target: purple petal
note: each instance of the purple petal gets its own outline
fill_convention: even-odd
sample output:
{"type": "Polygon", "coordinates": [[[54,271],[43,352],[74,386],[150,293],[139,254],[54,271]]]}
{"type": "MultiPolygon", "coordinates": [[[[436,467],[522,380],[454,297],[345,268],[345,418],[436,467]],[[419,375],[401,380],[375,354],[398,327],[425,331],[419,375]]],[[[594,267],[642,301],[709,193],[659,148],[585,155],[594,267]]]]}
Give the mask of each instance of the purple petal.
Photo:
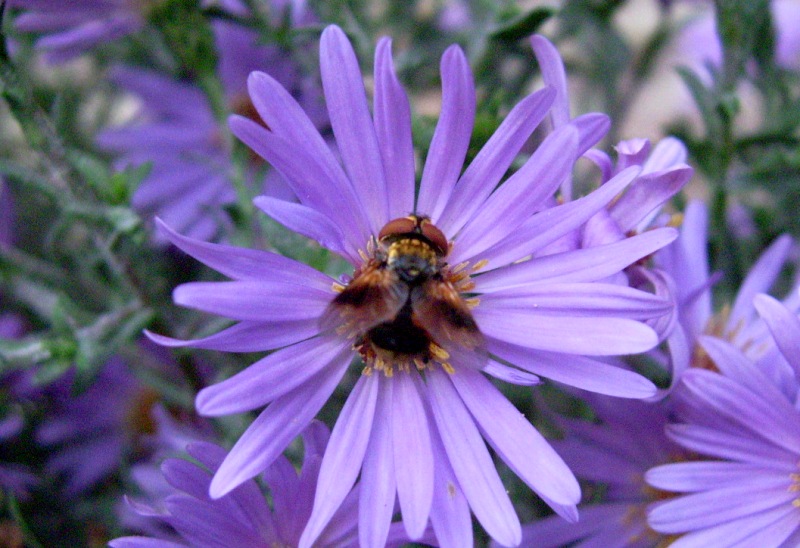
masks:
{"type": "Polygon", "coordinates": [[[556,48],[551,42],[541,35],[533,35],[530,40],[545,84],[551,87],[557,92],[550,113],[553,127],[557,128],[569,123],[570,119],[566,74],[562,60],[556,48]]]}
{"type": "Polygon", "coordinates": [[[685,164],[688,156],[685,144],[680,140],[674,137],[668,136],[658,142],[650,154],[643,167],[643,174],[664,170],[668,170],[681,164],[685,164]]]}
{"type": "Polygon", "coordinates": [[[783,477],[783,483],[774,482],[771,487],[755,488],[751,485],[731,486],[676,498],[654,507],[648,512],[648,522],[652,528],[661,533],[681,533],[697,529],[710,527],[751,515],[780,506],[790,506],[795,495],[786,489],[786,479],[783,477]]]}
{"type": "Polygon", "coordinates": [[[775,281],[786,260],[792,244],[792,238],[787,235],[782,235],[775,240],[761,255],[742,283],[731,311],[726,327],[730,331],[736,330],[741,325],[746,325],[752,314],[754,297],[760,293],[766,293],[775,281]]]}
{"type": "Polygon", "coordinates": [[[652,172],[648,174],[642,174],[635,183],[630,186],[627,191],[611,208],[611,213],[622,231],[627,232],[636,228],[644,218],[648,218],[650,214],[658,210],[688,182],[693,173],[693,169],[688,166],[673,168],[667,171],[652,172]]]}
{"type": "Polygon", "coordinates": [[[482,369],[483,372],[493,377],[508,383],[525,386],[531,386],[540,384],[541,380],[537,376],[521,370],[510,367],[490,359],[482,369]]]}
{"type": "Polygon", "coordinates": [[[397,492],[406,531],[411,539],[419,539],[425,531],[433,498],[434,467],[428,423],[422,399],[411,378],[401,371],[391,380],[395,384],[392,396],[391,422],[395,475],[397,483],[397,492]]]}
{"type": "Polygon", "coordinates": [[[612,396],[639,399],[651,397],[656,393],[656,386],[643,376],[619,367],[581,356],[566,356],[562,354],[537,350],[533,352],[529,347],[490,339],[488,347],[491,352],[521,368],[558,382],[585,390],[612,396]]]}
{"type": "Polygon", "coordinates": [[[703,403],[718,416],[738,424],[778,446],[796,454],[800,453],[800,421],[786,420],[790,417],[797,417],[797,412],[791,404],[783,398],[773,401],[769,401],[724,376],[703,370],[694,369],[684,373],[684,384],[698,401],[703,403]]]}
{"type": "MultiPolygon", "coordinates": [[[[577,229],[612,200],[629,184],[634,180],[638,172],[634,167],[621,173],[585,197],[539,212],[523,223],[515,232],[480,256],[490,261],[495,267],[505,265],[521,259],[554,242],[577,229]]],[[[462,249],[464,254],[450,259],[455,264],[464,260],[471,260],[472,256],[462,249]]]]}
{"type": "Polygon", "coordinates": [[[484,335],[503,341],[533,349],[567,353],[599,356],[608,355],[633,354],[646,351],[658,344],[658,336],[651,328],[640,322],[621,318],[600,318],[569,316],[537,316],[527,310],[521,311],[510,308],[495,307],[491,309],[480,306],[473,310],[473,314],[484,335]]]}
{"type": "MultiPolygon", "coordinates": [[[[364,459],[360,482],[359,521],[359,538],[361,546],[385,546],[389,531],[392,516],[394,512],[397,487],[394,468],[394,457],[392,451],[391,420],[373,420],[369,443],[364,459]]],[[[379,392],[376,408],[376,417],[390,417],[394,412],[392,407],[394,379],[387,379],[380,375],[375,375],[379,386],[379,392]]]]}
{"type": "Polygon", "coordinates": [[[176,304],[237,320],[262,321],[293,321],[319,318],[332,299],[332,292],[295,284],[275,282],[269,277],[259,281],[191,282],[180,285],[173,292],[173,299],[176,304]]]}
{"type": "Polygon", "coordinates": [[[347,363],[353,358],[349,342],[337,337],[329,337],[314,338],[277,351],[256,362],[237,374],[221,382],[203,389],[198,394],[196,400],[197,411],[204,416],[221,416],[239,413],[261,407],[295,389],[328,367],[347,363]]]}
{"type": "Polygon", "coordinates": [[[480,295],[480,307],[534,311],[538,315],[576,315],[596,318],[608,316],[644,320],[671,312],[672,306],[670,302],[652,294],[625,286],[602,283],[554,283],[534,285],[497,291],[480,295]]]}
{"type": "Polygon", "coordinates": [[[368,107],[361,72],[353,49],[343,31],[335,25],[330,25],[323,31],[320,41],[320,66],[325,97],[332,127],[346,171],[369,219],[372,232],[376,235],[389,219],[387,193],[379,145],[368,107]]]}
{"type": "Polygon", "coordinates": [[[738,349],[727,342],[714,337],[702,336],[697,340],[723,375],[732,379],[739,385],[747,388],[767,401],[783,402],[783,410],[786,411],[792,407],[780,391],[761,370],[738,349]]]}
{"type": "MultiPolygon", "coordinates": [[[[313,510],[299,543],[302,548],[312,546],[351,490],[360,471],[368,443],[375,412],[378,392],[378,382],[371,376],[362,375],[357,382],[340,413],[333,430],[321,465],[313,510]]],[[[377,420],[387,420],[384,416],[377,420]]]]}
{"type": "Polygon", "coordinates": [[[497,269],[475,277],[476,289],[481,292],[494,291],[544,282],[560,283],[589,282],[601,280],[619,272],[627,266],[667,245],[677,237],[677,231],[671,228],[660,228],[615,243],[535,258],[503,268],[497,269]]]}
{"type": "MultiPolygon", "coordinates": [[[[315,209],[335,222],[346,238],[347,249],[356,250],[366,244],[370,229],[362,224],[364,220],[361,204],[341,171],[331,172],[320,159],[315,157],[303,147],[269,131],[251,120],[238,116],[233,116],[228,120],[232,133],[268,162],[281,173],[292,190],[303,204],[315,209]]],[[[351,255],[358,255],[353,250],[351,255]]]]}
{"type": "Polygon", "coordinates": [[[581,493],[577,480],[564,462],[544,438],[518,410],[480,373],[466,368],[449,377],[470,413],[477,423],[483,435],[506,464],[527,484],[536,492],[559,504],[574,506],[580,501],[581,493]]]}
{"type": "Polygon", "coordinates": [[[307,426],[330,396],[341,379],[350,361],[349,356],[345,363],[334,364],[311,379],[304,385],[272,402],[251,424],[235,444],[213,478],[209,491],[211,498],[220,498],[242,483],[256,476],[269,466],[283,451],[291,441],[307,426]]]}
{"type": "Polygon", "coordinates": [[[667,436],[688,449],[708,456],[770,466],[774,465],[776,459],[786,458],[791,460],[792,454],[788,452],[782,452],[770,443],[753,438],[742,437],[740,430],[734,433],[721,432],[714,428],[678,424],[666,426],[667,436]]]}
{"type": "Polygon", "coordinates": [[[375,53],[374,72],[374,114],[376,134],[382,155],[384,172],[387,187],[388,217],[392,219],[407,215],[414,211],[415,168],[411,129],[411,117],[408,99],[395,74],[391,54],[391,39],[385,38],[378,42],[375,53]]]}
{"type": "Polygon", "coordinates": [[[491,458],[469,412],[465,407],[447,374],[435,369],[426,376],[432,412],[445,449],[452,468],[475,516],[490,536],[499,543],[506,546],[517,546],[521,540],[521,527],[508,495],[498,476],[491,458]]]}
{"type": "Polygon", "coordinates": [[[276,221],[292,231],[318,242],[321,246],[353,261],[354,257],[348,256],[348,251],[343,247],[344,237],[336,224],[325,215],[312,208],[299,204],[264,196],[254,198],[254,204],[276,221]]]}
{"type": "Polygon", "coordinates": [[[161,539],[129,536],[131,537],[121,537],[110,541],[108,545],[112,548],[187,548],[184,544],[175,543],[161,539]]]}
{"type": "Polygon", "coordinates": [[[474,123],[476,101],[473,77],[464,53],[458,46],[454,45],[448,48],[442,56],[441,65],[442,93],[442,110],[431,143],[423,171],[416,210],[418,213],[428,215],[437,223],[443,212],[461,172],[468,147],[474,123]]]}
{"type": "Polygon", "coordinates": [[[211,548],[222,548],[228,546],[257,546],[263,542],[258,533],[242,521],[234,519],[227,512],[221,511],[220,504],[198,500],[187,496],[180,495],[167,498],[164,503],[171,516],[168,521],[190,545],[198,546],[202,545],[211,548]]]}
{"type": "Polygon", "coordinates": [[[213,269],[233,279],[246,280],[274,279],[283,275],[286,281],[292,281],[300,278],[307,284],[322,290],[329,289],[333,280],[326,275],[300,262],[269,252],[198,241],[178,234],[161,221],[156,220],[159,227],[168,239],[181,250],[213,269]]]}
{"type": "Polygon", "coordinates": [[[674,492],[694,492],[710,490],[728,486],[749,485],[752,489],[764,485],[766,479],[770,486],[774,486],[777,477],[785,483],[785,477],[790,471],[772,471],[765,478],[765,470],[763,466],[745,463],[710,461],[696,461],[692,462],[681,462],[659,466],[648,470],[645,476],[647,483],[656,488],[674,492]]]}
{"type": "Polygon", "coordinates": [[[797,545],[798,520],[796,515],[797,509],[792,505],[787,504],[771,510],[758,513],[713,527],[704,529],[683,535],[669,546],[677,548],[691,548],[695,546],[729,546],[740,548],[775,546],[785,547],[797,545]],[[794,532],[795,540],[787,540],[794,532]]]}
{"type": "Polygon", "coordinates": [[[430,519],[440,546],[473,546],[473,533],[472,520],[468,503],[447,458],[442,458],[447,454],[437,430],[431,429],[432,450],[438,456],[434,460],[434,478],[435,482],[433,503],[431,509],[430,519]]]}
{"type": "Polygon", "coordinates": [[[437,226],[447,235],[452,237],[472,218],[495,188],[512,163],[531,134],[547,113],[555,93],[552,89],[548,88],[532,94],[521,100],[508,114],[467,168],[455,187],[445,209],[436,221],[437,226]]]}
{"type": "Polygon", "coordinates": [[[576,155],[581,156],[600,141],[608,132],[611,126],[611,120],[607,115],[600,113],[588,113],[574,118],[571,122],[579,131],[579,141],[576,155]]]}
{"type": "Polygon", "coordinates": [[[768,327],[776,344],[787,361],[792,366],[796,378],[800,379],[800,322],[796,315],[775,299],[767,295],[761,294],[754,297],[753,304],[768,327]]]}
{"type": "Polygon", "coordinates": [[[481,207],[481,214],[476,216],[461,230],[456,239],[455,247],[464,247],[475,255],[479,255],[485,250],[510,234],[547,198],[551,196],[571,171],[577,140],[577,132],[573,126],[567,125],[548,136],[525,164],[490,196],[481,207]]]}
{"type": "Polygon", "coordinates": [[[256,352],[270,350],[289,345],[308,338],[320,332],[317,317],[308,320],[264,322],[241,322],[212,335],[198,339],[181,340],[153,333],[145,330],[144,334],[151,340],[160,345],[170,347],[191,347],[224,351],[229,352],[256,352]]]}
{"type": "Polygon", "coordinates": [[[211,474],[193,463],[181,458],[168,458],[162,462],[161,469],[164,477],[171,486],[197,499],[203,500],[207,500],[208,496],[208,489],[211,479],[211,474]]]}

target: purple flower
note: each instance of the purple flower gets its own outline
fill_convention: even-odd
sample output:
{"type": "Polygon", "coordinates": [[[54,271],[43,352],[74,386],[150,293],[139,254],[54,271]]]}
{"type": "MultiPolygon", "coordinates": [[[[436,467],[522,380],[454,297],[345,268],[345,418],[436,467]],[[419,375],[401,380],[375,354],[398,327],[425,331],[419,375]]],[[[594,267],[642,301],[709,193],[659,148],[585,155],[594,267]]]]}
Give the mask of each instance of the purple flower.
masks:
{"type": "MultiPolygon", "coordinates": [[[[118,85],[142,98],[141,121],[131,126],[108,129],[99,134],[97,140],[100,147],[120,154],[117,164],[121,167],[151,162],[151,171],[135,192],[132,202],[134,207],[148,218],[158,215],[180,231],[202,239],[213,238],[229,221],[221,206],[235,202],[236,193],[233,183],[231,151],[206,96],[199,87],[144,69],[117,67],[112,73],[112,79],[118,85]]],[[[234,112],[249,113],[253,110],[246,93],[246,77],[253,69],[266,70],[297,96],[309,110],[315,113],[317,123],[322,124],[323,117],[319,112],[320,94],[312,84],[301,76],[292,60],[276,47],[260,45],[258,33],[227,22],[215,20],[213,27],[219,58],[219,72],[229,108],[234,112]]],[[[284,182],[273,172],[264,177],[263,172],[254,169],[246,175],[255,192],[287,198],[291,196],[284,182]]]]}
{"type": "MultiPolygon", "coordinates": [[[[671,341],[670,355],[667,359],[677,363],[672,367],[680,371],[691,365],[698,367],[709,367],[706,354],[697,348],[698,338],[702,335],[712,335],[729,341],[753,359],[758,358],[772,343],[765,323],[759,318],[753,305],[754,296],[768,291],[777,279],[793,246],[791,236],[781,235],[764,251],[748,272],[732,303],[724,305],[717,314],[713,314],[711,289],[722,273],[710,273],[707,249],[707,232],[708,214],[705,205],[699,201],[690,201],[684,213],[679,239],[656,254],[655,261],[659,269],[667,273],[675,282],[676,313],[680,324],[671,341]]],[[[800,294],[796,291],[791,291],[784,300],[785,305],[796,312],[800,309],[800,294]]]]}
{"type": "Polygon", "coordinates": [[[699,340],[720,373],[695,368],[686,372],[683,379],[684,393],[681,400],[683,423],[668,426],[667,433],[673,440],[702,457],[696,460],[663,465],[647,471],[646,479],[654,488],[684,494],[655,505],[647,515],[650,526],[661,533],[681,536],[670,546],[796,546],[800,540],[800,516],[798,512],[800,485],[800,412],[796,406],[800,385],[800,322],[795,314],[773,298],[760,294],[754,300],[755,306],[768,327],[778,351],[768,359],[753,361],[734,346],[720,339],[708,337],[699,340]]]}
{"type": "Polygon", "coordinates": [[[582,420],[559,418],[558,423],[566,433],[564,440],[554,441],[553,445],[580,479],[588,482],[589,487],[584,495],[586,502],[579,507],[581,517],[579,523],[570,523],[553,516],[523,526],[523,546],[550,548],[577,543],[582,546],[624,546],[634,548],[660,547],[667,537],[653,531],[647,524],[646,509],[662,495],[644,482],[644,474],[649,468],[682,456],[686,452],[666,437],[665,430],[671,406],[664,400],[652,404],[634,400],[611,400],[601,397],[588,398],[596,416],[602,423],[592,423],[582,420]],[[601,495],[603,502],[593,502],[601,495]]]}
{"type": "Polygon", "coordinates": [[[156,398],[155,392],[147,389],[127,370],[127,366],[118,358],[112,358],[103,368],[91,386],[78,396],[73,395],[73,375],[69,373],[46,389],[50,401],[46,417],[36,430],[36,441],[51,452],[45,467],[49,475],[62,478],[64,494],[70,498],[90,489],[118,471],[122,462],[129,457],[138,436],[151,430],[153,426],[149,411],[156,398]]]}
{"type": "Polygon", "coordinates": [[[305,265],[271,253],[198,242],[163,227],[171,242],[233,281],[186,283],[173,292],[178,304],[229,317],[238,323],[217,334],[190,342],[152,336],[162,344],[244,352],[277,350],[229,379],[201,391],[195,404],[202,415],[220,416],[268,406],[239,439],[210,482],[210,496],[220,498],[267,467],[320,410],[344,376],[356,352],[364,366],[338,418],[322,461],[314,508],[299,545],[313,545],[360,476],[360,544],[381,545],[387,536],[396,498],[410,539],[420,538],[429,521],[441,545],[472,545],[471,511],[495,541],[509,546],[520,543],[520,524],[485,443],[559,514],[574,520],[580,492],[572,473],[539,433],[484,375],[523,385],[537,384],[539,374],[585,389],[630,398],[651,397],[657,389],[648,379],[594,357],[642,352],[657,344],[658,336],[642,321],[669,313],[669,302],[644,292],[602,281],[675,239],[675,229],[662,228],[608,245],[537,257],[538,250],[578,229],[634,180],[639,168],[626,169],[590,195],[556,207],[544,207],[569,175],[580,151],[583,125],[568,123],[552,132],[519,170],[497,186],[525,143],[553,105],[554,92],[548,88],[531,94],[517,105],[462,174],[475,111],[475,89],[466,58],[456,45],[442,57],[443,105],[416,197],[409,103],[393,69],[388,38],[376,47],[374,109],[371,117],[356,56],[342,31],[333,25],[322,32],[320,57],[324,92],[341,160],[341,165],[295,100],[271,76],[255,72],[249,79],[250,96],[266,127],[243,117],[232,117],[231,130],[284,176],[300,203],[261,196],[255,203],[279,222],[348,260],[354,269],[352,279],[337,281],[305,265]]]}
{"type": "MultiPolygon", "coordinates": [[[[166,532],[156,537],[123,537],[110,542],[111,548],[143,548],[147,546],[257,547],[268,546],[297,546],[304,527],[311,513],[321,459],[329,436],[328,428],[314,420],[304,431],[305,458],[299,475],[288,459],[282,456],[277,458],[260,476],[268,487],[272,504],[268,504],[259,484],[252,478],[221,498],[213,499],[208,495],[211,478],[225,457],[225,450],[211,443],[198,442],[188,445],[187,452],[197,463],[180,458],[169,458],[160,465],[164,477],[171,487],[158,508],[134,503],[134,508],[147,517],[159,519],[175,531],[171,534],[166,532]]],[[[357,534],[359,489],[355,488],[348,494],[344,503],[317,540],[316,546],[342,546],[356,544],[357,534]]],[[[399,523],[393,526],[388,538],[387,546],[400,546],[408,540],[399,523]]]]}
{"type": "Polygon", "coordinates": [[[15,27],[22,32],[42,33],[42,37],[37,40],[36,46],[47,53],[47,59],[52,63],[59,63],[71,59],[100,44],[118,39],[142,29],[146,21],[142,9],[138,2],[127,0],[87,0],[73,1],[51,0],[10,0],[9,5],[26,10],[15,20],[15,27]]]}

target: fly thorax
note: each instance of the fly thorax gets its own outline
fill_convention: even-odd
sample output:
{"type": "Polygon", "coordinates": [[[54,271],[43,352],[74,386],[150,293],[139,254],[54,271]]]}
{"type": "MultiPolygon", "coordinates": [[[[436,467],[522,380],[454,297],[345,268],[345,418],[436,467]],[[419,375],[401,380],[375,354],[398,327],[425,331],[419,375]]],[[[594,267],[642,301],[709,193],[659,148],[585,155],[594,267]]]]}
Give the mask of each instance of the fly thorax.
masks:
{"type": "Polygon", "coordinates": [[[399,239],[391,243],[387,251],[387,267],[393,270],[406,284],[418,284],[428,279],[439,271],[437,254],[431,246],[423,240],[411,237],[399,239]]]}

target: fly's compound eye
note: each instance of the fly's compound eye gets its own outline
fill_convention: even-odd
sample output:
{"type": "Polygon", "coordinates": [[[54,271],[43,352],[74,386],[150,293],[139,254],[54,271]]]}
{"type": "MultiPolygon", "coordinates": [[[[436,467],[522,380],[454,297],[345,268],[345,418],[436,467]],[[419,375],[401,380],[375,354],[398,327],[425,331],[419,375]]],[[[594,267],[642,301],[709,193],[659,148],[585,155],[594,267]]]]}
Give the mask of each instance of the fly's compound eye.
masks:
{"type": "Polygon", "coordinates": [[[399,218],[389,221],[381,230],[378,236],[378,240],[382,240],[387,237],[390,236],[406,234],[416,232],[418,225],[416,217],[402,217],[404,218],[399,218]]]}
{"type": "Polygon", "coordinates": [[[446,237],[442,231],[425,218],[421,223],[421,233],[432,245],[439,256],[445,256],[448,251],[448,242],[446,237]]]}

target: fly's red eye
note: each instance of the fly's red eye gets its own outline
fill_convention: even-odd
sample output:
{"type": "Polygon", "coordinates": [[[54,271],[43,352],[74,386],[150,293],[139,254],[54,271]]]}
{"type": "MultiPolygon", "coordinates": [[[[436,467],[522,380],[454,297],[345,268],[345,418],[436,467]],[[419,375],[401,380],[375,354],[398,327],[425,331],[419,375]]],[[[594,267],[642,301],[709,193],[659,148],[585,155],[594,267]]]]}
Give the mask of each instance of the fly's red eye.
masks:
{"type": "Polygon", "coordinates": [[[398,218],[388,222],[381,230],[378,236],[378,241],[388,236],[411,233],[416,231],[417,227],[417,222],[416,218],[408,217],[398,218]]]}
{"type": "Polygon", "coordinates": [[[443,256],[447,254],[448,250],[448,242],[446,237],[441,230],[427,220],[422,220],[421,227],[422,235],[429,240],[434,247],[438,254],[443,256]]]}

